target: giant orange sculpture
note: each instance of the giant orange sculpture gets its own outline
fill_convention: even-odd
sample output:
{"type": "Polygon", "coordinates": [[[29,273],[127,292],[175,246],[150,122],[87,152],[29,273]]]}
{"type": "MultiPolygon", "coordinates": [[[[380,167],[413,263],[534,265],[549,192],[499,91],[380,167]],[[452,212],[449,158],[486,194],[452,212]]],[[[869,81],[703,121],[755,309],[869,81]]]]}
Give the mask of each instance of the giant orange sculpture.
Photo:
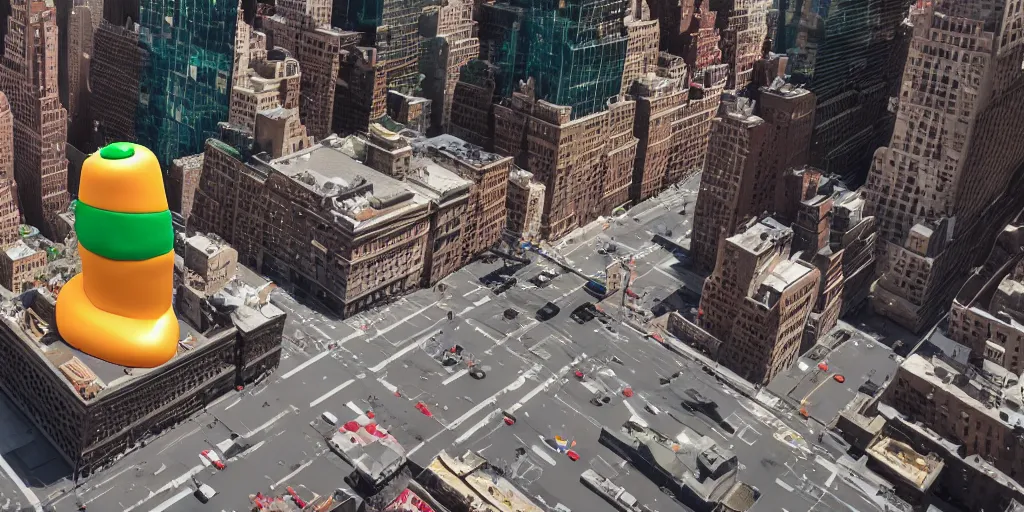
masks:
{"type": "Polygon", "coordinates": [[[172,306],[174,260],[173,247],[173,228],[158,161],[151,151],[141,146],[128,143],[114,143],[103,148],[84,162],[81,175],[79,197],[75,210],[75,225],[83,271],[71,279],[60,291],[56,303],[56,322],[59,333],[66,342],[83,352],[115,364],[130,367],[157,367],[174,357],[179,339],[179,325],[172,306]]]}

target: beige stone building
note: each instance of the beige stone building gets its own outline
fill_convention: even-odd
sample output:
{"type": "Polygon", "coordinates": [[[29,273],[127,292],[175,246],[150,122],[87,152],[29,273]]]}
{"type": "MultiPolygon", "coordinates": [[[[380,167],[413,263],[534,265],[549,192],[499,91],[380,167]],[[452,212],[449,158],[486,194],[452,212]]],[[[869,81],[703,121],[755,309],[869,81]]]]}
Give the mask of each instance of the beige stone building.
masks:
{"type": "Polygon", "coordinates": [[[876,151],[866,185],[869,213],[878,218],[880,241],[878,249],[881,276],[872,288],[874,309],[910,330],[921,331],[933,323],[945,310],[979,255],[983,255],[998,233],[1022,205],[1021,173],[1024,162],[1024,145],[1019,143],[1024,127],[1024,89],[1022,13],[1018,2],[998,3],[990,9],[971,10],[961,2],[919,2],[912,10],[913,35],[903,77],[894,132],[889,146],[876,151]]]}
{"type": "Polygon", "coordinates": [[[622,79],[621,94],[629,94],[633,82],[647,74],[655,72],[658,68],[660,27],[658,18],[652,19],[651,13],[646,0],[633,0],[625,21],[627,40],[627,46],[622,79]]]}
{"type": "Polygon", "coordinates": [[[793,231],[769,217],[759,221],[751,221],[737,234],[725,240],[714,271],[705,282],[698,315],[698,325],[723,343],[715,356],[716,361],[754,384],[765,384],[790,367],[798,357],[805,326],[818,296],[820,273],[814,266],[796,257],[789,257],[793,231]]]}
{"type": "Polygon", "coordinates": [[[506,237],[513,243],[523,240],[528,241],[538,241],[540,237],[545,195],[544,185],[534,180],[532,173],[516,168],[509,172],[508,194],[506,205],[507,212],[506,237]]]}
{"type": "Polygon", "coordinates": [[[475,184],[471,181],[429,159],[420,158],[413,162],[413,170],[406,178],[406,182],[432,201],[432,210],[428,240],[428,250],[424,260],[424,269],[422,279],[422,287],[432,287],[445,277],[461,268],[465,264],[466,246],[473,245],[470,218],[470,196],[475,184]]]}
{"type": "MultiPolygon", "coordinates": [[[[243,11],[239,9],[237,22],[232,86],[228,122],[254,135],[259,151],[265,151],[275,158],[298,151],[310,146],[311,140],[300,118],[302,76],[299,61],[283,48],[268,48],[265,34],[255,31],[244,20],[243,11]]],[[[318,107],[313,115],[322,115],[318,107]]]]}
{"type": "MultiPolygon", "coordinates": [[[[330,28],[332,5],[331,0],[287,0],[276,5],[275,16],[264,18],[263,27],[275,47],[280,47],[288,51],[298,62],[301,69],[301,93],[298,106],[302,122],[307,128],[310,135],[316,139],[324,138],[332,133],[333,113],[338,73],[340,69],[342,48],[350,46],[360,39],[361,34],[330,28]]],[[[240,45],[236,38],[236,48],[240,45]]]]}

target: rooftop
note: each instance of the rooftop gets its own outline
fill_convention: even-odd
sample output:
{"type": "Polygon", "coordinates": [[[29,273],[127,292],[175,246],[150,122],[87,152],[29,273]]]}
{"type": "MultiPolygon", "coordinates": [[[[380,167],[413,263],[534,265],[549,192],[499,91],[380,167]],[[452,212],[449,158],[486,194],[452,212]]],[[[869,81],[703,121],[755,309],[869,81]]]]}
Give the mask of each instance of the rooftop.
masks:
{"type": "Polygon", "coordinates": [[[331,203],[335,221],[345,221],[355,229],[379,223],[425,205],[429,202],[428,198],[415,191],[407,184],[371,169],[346,154],[342,149],[345,139],[333,135],[302,151],[270,161],[268,165],[331,203]]]}
{"type": "Polygon", "coordinates": [[[428,158],[417,157],[412,160],[412,170],[406,178],[407,181],[417,186],[423,194],[436,200],[445,199],[454,194],[461,191],[468,191],[474,182],[463,178],[456,173],[440,165],[428,158]]]}
{"type": "Polygon", "coordinates": [[[40,355],[55,372],[64,376],[84,401],[88,402],[100,396],[108,390],[115,389],[142,376],[172,364],[184,354],[209,343],[210,339],[198,332],[185,322],[179,320],[180,333],[178,350],[175,357],[160,367],[150,369],[125,367],[96,358],[69,345],[51,330],[49,311],[53,311],[54,299],[47,291],[35,289],[18,296],[12,296],[5,289],[2,307],[3,319],[9,328],[40,355]]]}
{"type": "Polygon", "coordinates": [[[944,466],[943,462],[934,455],[922,455],[906,444],[887,437],[880,437],[867,450],[870,455],[921,491],[927,490],[938,476],[944,466]]]}
{"type": "Polygon", "coordinates": [[[732,236],[727,239],[728,242],[748,252],[758,255],[762,254],[772,249],[777,241],[793,233],[790,228],[784,226],[772,218],[768,217],[752,225],[742,232],[732,236]]]}
{"type": "Polygon", "coordinates": [[[444,134],[435,137],[414,141],[413,145],[416,150],[428,153],[433,150],[476,167],[483,167],[505,159],[511,158],[488,152],[477,146],[449,134],[444,134]]]}
{"type": "Polygon", "coordinates": [[[19,239],[15,244],[10,247],[5,251],[7,255],[13,262],[30,256],[38,252],[38,249],[29,245],[24,241],[19,239]]]}
{"type": "Polygon", "coordinates": [[[762,285],[767,286],[780,293],[808,274],[812,269],[793,260],[783,260],[773,268],[771,272],[764,281],[762,285]]]}
{"type": "Polygon", "coordinates": [[[994,365],[985,365],[984,369],[992,374],[982,373],[967,365],[960,365],[942,356],[924,357],[918,354],[913,354],[902,363],[901,368],[931,384],[936,389],[941,389],[969,407],[998,420],[1009,427],[1019,425],[1024,426],[1024,416],[1021,412],[1021,388],[1014,375],[995,375],[1001,368],[994,365]]]}

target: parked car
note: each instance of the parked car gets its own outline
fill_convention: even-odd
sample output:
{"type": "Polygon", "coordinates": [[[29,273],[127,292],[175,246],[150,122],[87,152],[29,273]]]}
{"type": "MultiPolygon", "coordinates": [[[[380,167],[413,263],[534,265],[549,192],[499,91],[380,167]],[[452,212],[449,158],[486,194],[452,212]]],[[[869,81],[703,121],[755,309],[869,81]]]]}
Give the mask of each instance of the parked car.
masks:
{"type": "Polygon", "coordinates": [[[529,279],[530,283],[539,288],[543,288],[551,284],[553,280],[557,275],[556,273],[548,270],[545,270],[540,272],[540,273],[529,279]]]}
{"type": "Polygon", "coordinates": [[[570,317],[579,324],[583,324],[595,318],[596,317],[594,304],[587,302],[575,308],[570,317]]]}
{"type": "Polygon", "coordinates": [[[497,295],[503,293],[511,288],[517,284],[517,278],[511,277],[493,289],[493,293],[497,295]]]}
{"type": "Polygon", "coordinates": [[[556,316],[560,312],[560,308],[556,305],[550,302],[549,302],[538,310],[536,314],[536,318],[541,321],[545,321],[550,319],[556,316]]]}

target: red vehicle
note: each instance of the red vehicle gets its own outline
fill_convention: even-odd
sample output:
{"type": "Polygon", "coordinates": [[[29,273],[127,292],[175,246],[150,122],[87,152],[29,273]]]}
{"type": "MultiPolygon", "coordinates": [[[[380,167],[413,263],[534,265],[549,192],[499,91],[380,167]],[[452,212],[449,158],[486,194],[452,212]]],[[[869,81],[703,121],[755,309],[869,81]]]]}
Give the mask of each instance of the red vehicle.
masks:
{"type": "Polygon", "coordinates": [[[219,457],[214,451],[210,450],[205,450],[201,452],[201,456],[217,469],[221,470],[225,469],[226,465],[221,461],[219,457]]]}

